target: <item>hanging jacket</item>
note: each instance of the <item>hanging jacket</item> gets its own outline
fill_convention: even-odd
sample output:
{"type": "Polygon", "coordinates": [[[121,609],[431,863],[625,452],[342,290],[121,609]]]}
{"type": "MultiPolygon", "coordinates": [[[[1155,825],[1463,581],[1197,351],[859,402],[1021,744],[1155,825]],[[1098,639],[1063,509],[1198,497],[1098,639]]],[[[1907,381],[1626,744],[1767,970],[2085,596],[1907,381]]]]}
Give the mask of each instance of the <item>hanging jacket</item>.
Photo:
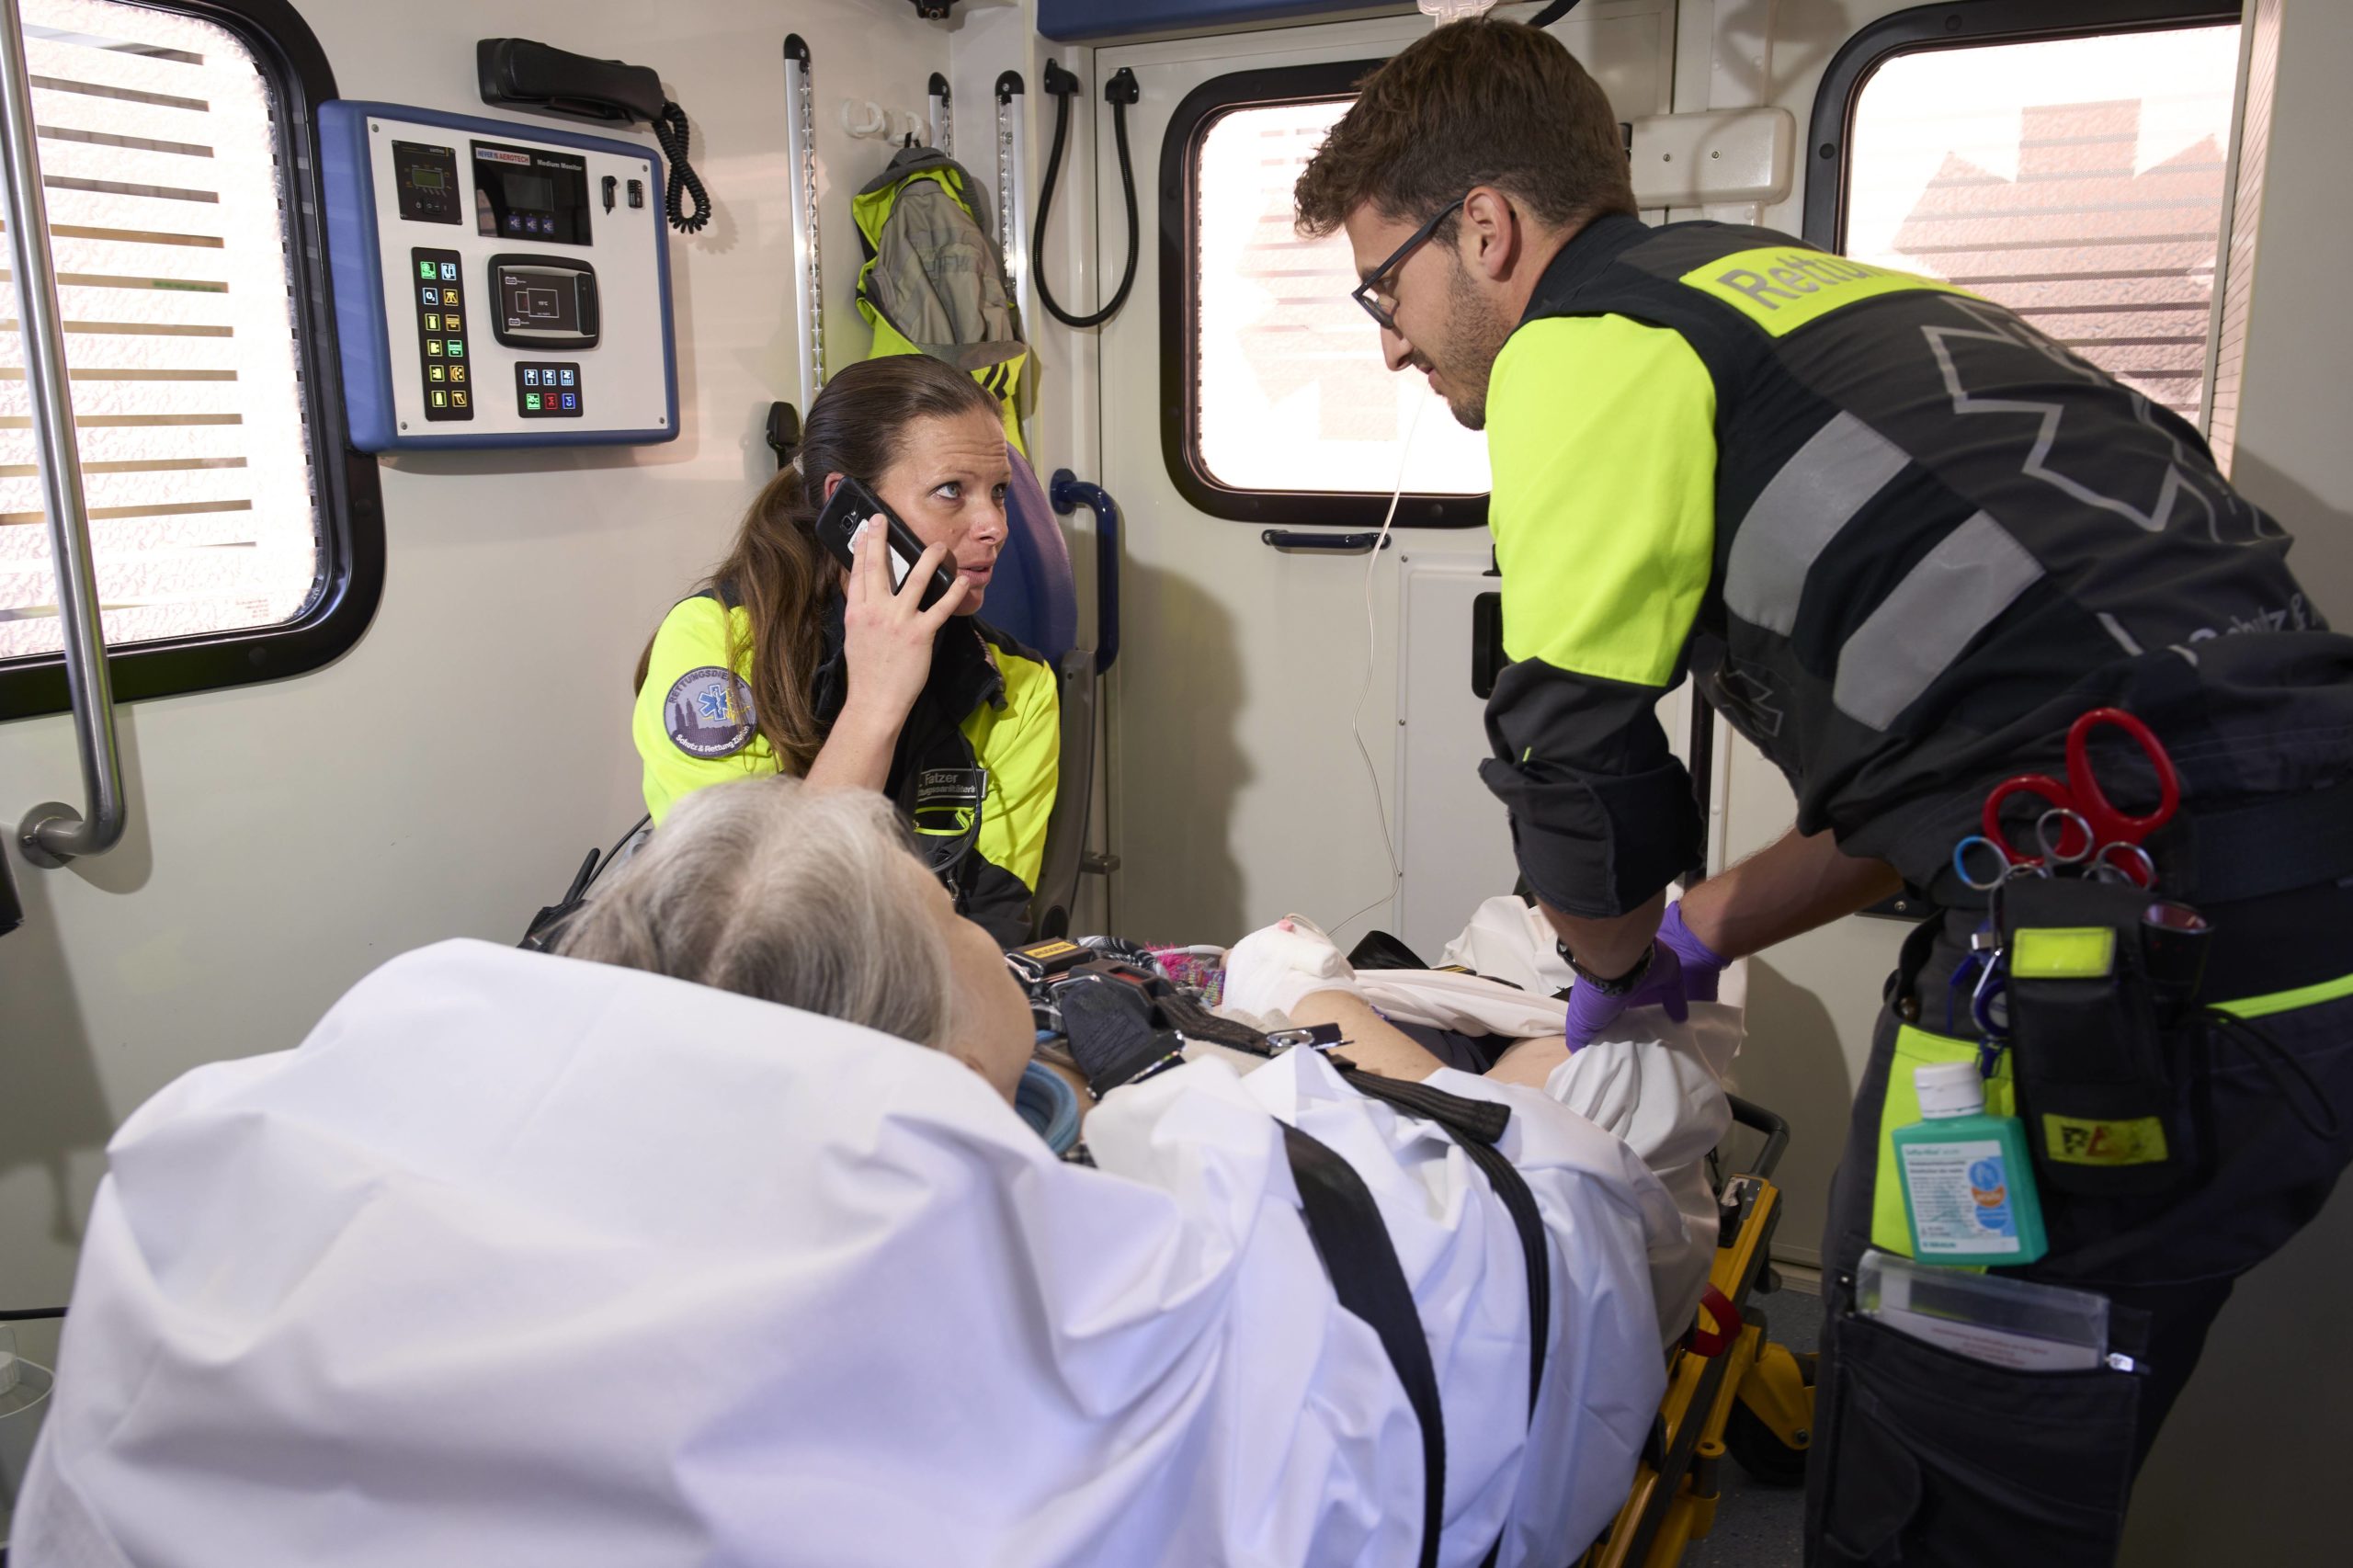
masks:
{"type": "MultiPolygon", "coordinates": [[[[1495,685],[1483,778],[1509,807],[1521,869],[1548,904],[1600,918],[1634,907],[1699,859],[1698,813],[1652,707],[1687,674],[1792,783],[1802,832],[1833,831],[1847,852],[1887,859],[1917,886],[1931,882],[1999,778],[2060,768],[2067,724],[2086,710],[2112,702],[2147,721],[2171,751],[2192,806],[2308,790],[2353,773],[2353,641],[2333,634],[2286,566],[2287,532],[2223,481],[2197,430],[1995,305],[1943,282],[1840,258],[1762,229],[1604,217],[1554,257],[1493,369],[1487,414],[1507,668],[1495,685]]],[[[2131,798],[2131,762],[2117,760],[2120,798],[2131,798]]]]}
{"type": "Polygon", "coordinates": [[[1008,437],[1021,449],[1018,420],[1029,356],[1002,255],[982,215],[990,210],[986,190],[976,178],[945,153],[915,146],[897,153],[884,171],[852,197],[852,209],[867,258],[858,276],[856,303],[874,333],[873,355],[927,353],[972,375],[1001,405],[1008,437]]]}
{"type": "MultiPolygon", "coordinates": [[[[1058,779],[1059,717],[1055,676],[1040,657],[973,617],[949,619],[935,641],[929,676],[900,731],[884,789],[916,835],[918,846],[959,901],[960,910],[1009,947],[1029,939],[1029,902],[1040,871],[1058,779]],[[977,806],[963,790],[974,767],[986,772],[977,806]]],[[[633,716],[633,737],[643,763],[643,797],[657,827],[677,797],[710,784],[780,772],[780,763],[755,724],[747,663],[732,663],[729,649],[746,641],[747,612],[706,591],[673,607],[656,634],[633,716]]],[[[810,679],[813,706],[821,729],[829,732],[847,695],[841,597],[826,604],[824,653],[810,679]]]]}

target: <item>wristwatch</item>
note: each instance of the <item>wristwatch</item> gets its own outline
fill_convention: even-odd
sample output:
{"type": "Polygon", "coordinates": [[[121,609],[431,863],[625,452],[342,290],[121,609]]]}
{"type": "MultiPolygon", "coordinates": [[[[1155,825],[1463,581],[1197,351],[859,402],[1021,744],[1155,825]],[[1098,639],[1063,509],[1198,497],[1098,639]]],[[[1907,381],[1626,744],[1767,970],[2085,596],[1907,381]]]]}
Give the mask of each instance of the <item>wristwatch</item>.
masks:
{"type": "Polygon", "coordinates": [[[1594,973],[1580,963],[1563,943],[1555,942],[1560,956],[1569,963],[1580,985],[1589,986],[1595,994],[1607,997],[1623,996],[1632,992],[1645,978],[1655,956],[1656,943],[1648,944],[1634,965],[1623,974],[1614,977],[1605,977],[1594,973]]]}

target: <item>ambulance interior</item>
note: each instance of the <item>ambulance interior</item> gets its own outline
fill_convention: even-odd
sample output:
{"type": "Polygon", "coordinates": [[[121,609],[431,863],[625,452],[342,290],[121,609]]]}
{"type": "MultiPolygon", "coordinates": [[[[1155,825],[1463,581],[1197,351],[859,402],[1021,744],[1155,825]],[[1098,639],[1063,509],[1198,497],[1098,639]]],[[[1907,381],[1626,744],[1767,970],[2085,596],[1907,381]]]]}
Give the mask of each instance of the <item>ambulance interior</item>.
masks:
{"type": "MultiPolygon", "coordinates": [[[[1029,346],[1016,423],[1071,558],[1065,699],[1092,709],[1083,839],[1068,848],[1069,928],[1173,943],[1223,943],[1296,911],[1347,947],[1378,929],[1430,956],[1517,877],[1504,811],[1476,777],[1496,658],[1485,450],[1415,378],[1384,371],[1345,242],[1293,234],[1290,183],[1365,72],[1432,26],[1424,6],[1297,0],[17,0],[29,102],[8,119],[9,157],[44,185],[68,389],[44,411],[16,318],[0,332],[0,757],[9,885],[0,934],[0,1310],[64,1303],[110,1135],[147,1096],[198,1064],[291,1047],[353,982],[398,953],[458,935],[511,944],[581,862],[642,816],[630,674],[652,628],[708,571],[826,376],[872,351],[853,197],[910,145],[947,152],[985,189],[1029,346]],[[596,248],[595,289],[518,259],[498,287],[556,301],[539,338],[491,329],[508,301],[359,300],[334,269],[336,143],[482,137],[476,120],[635,145],[649,162],[588,155],[585,220],[638,238],[596,248]],[[690,231],[662,222],[675,151],[650,129],[483,99],[476,43],[507,37],[652,69],[688,125],[690,231]],[[70,401],[112,698],[67,667],[74,572],[54,567],[42,464],[70,401]],[[347,341],[430,308],[449,316],[431,379],[361,385],[347,341]],[[57,863],[18,830],[54,801],[88,818],[119,809],[119,843],[57,863]]],[[[1619,111],[1645,219],[1758,222],[1844,255],[1979,288],[2205,430],[2232,481],[2295,532],[2293,563],[2326,614],[2353,615],[2353,451],[2340,413],[2353,334],[2335,257],[2353,251],[2342,164],[2353,10],[2330,0],[1583,0],[1550,22],[1619,111]]],[[[2332,1311],[2353,1244],[2353,1199],[2346,1195],[2236,1294],[2137,1489],[2126,1562],[2334,1561],[2339,1518],[2314,1468],[2353,1387],[2332,1311]]],[[[1736,1091],[1789,1120],[1774,1262],[1786,1292],[1810,1293],[1828,1188],[1886,975],[1917,912],[1898,902],[1747,960],[1736,1091]]],[[[1792,820],[1789,786],[1685,687],[1662,711],[1705,797],[1709,869],[1763,847],[1792,820]]],[[[567,209],[511,169],[495,213],[476,165],[404,165],[402,201],[456,203],[454,234],[547,253],[567,209]]],[[[1796,1562],[1740,1542],[1735,1498],[1689,1562],[1796,1562]]],[[[54,1321],[10,1324],[27,1361],[53,1363],[54,1321]]]]}

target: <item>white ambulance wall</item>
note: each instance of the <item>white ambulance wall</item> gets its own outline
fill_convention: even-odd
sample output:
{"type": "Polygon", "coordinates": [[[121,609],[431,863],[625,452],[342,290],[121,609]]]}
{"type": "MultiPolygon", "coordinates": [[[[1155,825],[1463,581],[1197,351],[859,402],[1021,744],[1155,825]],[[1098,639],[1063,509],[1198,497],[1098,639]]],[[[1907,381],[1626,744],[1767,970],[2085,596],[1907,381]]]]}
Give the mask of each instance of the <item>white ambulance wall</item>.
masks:
{"type": "MultiPolygon", "coordinates": [[[[2316,1480],[2309,1466],[2340,1447],[2343,1413],[2353,1401],[2353,1355],[2344,1346],[2337,1308],[2353,1255],[2353,1192],[2341,1186],[2322,1215],[2268,1265],[2246,1277],[2219,1318],[2196,1377],[2175,1410],[2140,1481],[2121,1562],[2134,1568],[2184,1568],[2205,1563],[2318,1563],[2345,1558],[2342,1506],[2325,1468],[2316,1480]]],[[[2251,498],[2280,518],[2297,539],[2290,558],[2302,585],[2340,631],[2353,626],[2353,445],[2346,440],[2344,367],[2353,361],[2353,315],[2343,307],[2343,258],[2353,252],[2353,211],[2345,201],[2346,81],[2353,78],[2353,11],[2336,0],[2283,0],[2277,97],[2267,158],[2234,479],[2251,498]]]]}
{"type": "MultiPolygon", "coordinates": [[[[516,35],[655,67],[693,119],[692,160],[717,204],[708,229],[671,239],[683,435],[652,448],[401,456],[382,464],[389,574],[374,624],[333,667],[290,681],[139,704],[120,715],[132,826],[118,851],[58,871],[15,864],[28,918],[0,944],[0,1306],[50,1305],[65,1297],[81,1228],[115,1126],[163,1084],[199,1062],[291,1046],[352,981],[401,950],[453,935],[512,942],[533,910],[559,894],[589,846],[608,844],[642,812],[628,730],[631,669],[658,617],[716,560],[747,499],[774,469],[760,432],[769,401],[794,396],[799,334],[782,310],[789,225],[781,40],[797,30],[814,52],[829,361],[835,367],[863,355],[870,337],[849,301],[860,254],[847,198],[889,158],[884,142],[847,137],[837,111],[847,96],[922,116],[929,73],[949,69],[952,34],[899,0],[706,0],[659,6],[631,0],[413,0],[399,6],[302,0],[345,95],[482,115],[472,52],[479,36],[516,35]]],[[[0,818],[79,788],[70,724],[61,716],[0,724],[0,818]]]]}

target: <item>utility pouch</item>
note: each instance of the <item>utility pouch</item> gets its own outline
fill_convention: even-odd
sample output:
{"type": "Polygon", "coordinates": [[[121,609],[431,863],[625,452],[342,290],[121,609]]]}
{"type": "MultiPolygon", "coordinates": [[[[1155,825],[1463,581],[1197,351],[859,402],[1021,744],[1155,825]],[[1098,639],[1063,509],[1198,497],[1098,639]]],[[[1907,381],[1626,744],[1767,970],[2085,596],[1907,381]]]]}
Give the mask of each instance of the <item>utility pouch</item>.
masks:
{"type": "Polygon", "coordinates": [[[2152,893],[2127,883],[2084,879],[2028,877],[2004,884],[2001,898],[2008,1015],[2018,1112],[2025,1123],[2040,1190],[2092,1197],[2147,1196],[2170,1192],[2192,1176],[2198,1165],[2194,1074],[2200,1015],[2191,1005],[2160,1008],[2143,946],[2143,918],[2152,893]]]}

